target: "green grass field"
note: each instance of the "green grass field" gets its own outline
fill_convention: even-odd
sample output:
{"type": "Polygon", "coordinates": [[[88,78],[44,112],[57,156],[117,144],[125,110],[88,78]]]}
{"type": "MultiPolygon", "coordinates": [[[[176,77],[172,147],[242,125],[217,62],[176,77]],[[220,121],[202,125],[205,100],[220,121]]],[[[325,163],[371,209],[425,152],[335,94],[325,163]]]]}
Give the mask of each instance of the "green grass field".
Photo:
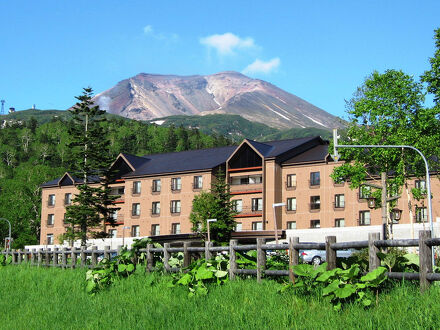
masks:
{"type": "Polygon", "coordinates": [[[281,285],[273,281],[264,281],[259,284],[254,280],[238,280],[221,287],[211,287],[208,296],[188,298],[186,288],[167,288],[167,277],[152,287],[145,286],[145,275],[136,275],[118,282],[110,288],[94,296],[89,296],[85,291],[85,270],[48,269],[23,266],[9,266],[0,268],[0,329],[192,329],[351,329],[434,329],[440,327],[440,318],[438,310],[440,298],[440,287],[432,287],[430,291],[421,296],[417,286],[408,284],[396,287],[390,293],[379,295],[379,306],[366,310],[355,304],[348,306],[340,313],[334,312],[331,305],[321,299],[298,297],[291,292],[278,295],[277,288],[281,285]]]}

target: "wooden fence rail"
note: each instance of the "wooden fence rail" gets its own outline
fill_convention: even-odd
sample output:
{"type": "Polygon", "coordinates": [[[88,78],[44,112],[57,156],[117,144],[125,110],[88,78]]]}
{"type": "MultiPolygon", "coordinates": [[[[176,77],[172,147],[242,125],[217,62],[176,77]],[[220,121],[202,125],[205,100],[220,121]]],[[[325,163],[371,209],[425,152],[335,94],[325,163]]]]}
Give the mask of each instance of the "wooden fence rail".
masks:
{"type": "MultiPolygon", "coordinates": [[[[154,268],[154,255],[161,255],[165,272],[179,272],[181,268],[172,268],[169,263],[172,253],[184,252],[183,268],[188,267],[191,261],[191,255],[204,253],[206,259],[210,259],[214,253],[229,254],[230,263],[229,276],[232,281],[238,275],[255,275],[258,282],[265,276],[289,276],[290,281],[295,281],[292,267],[300,262],[300,250],[316,249],[326,251],[327,270],[336,268],[337,250],[368,248],[369,254],[369,271],[373,270],[380,266],[380,260],[377,254],[382,248],[393,247],[419,247],[419,273],[411,273],[391,272],[387,273],[388,278],[396,279],[419,280],[422,292],[429,287],[430,281],[440,281],[440,273],[433,273],[432,264],[432,247],[440,245],[440,238],[431,238],[431,231],[420,231],[418,239],[380,240],[380,233],[370,233],[368,241],[336,242],[336,236],[327,236],[325,243],[300,243],[298,237],[291,237],[288,244],[265,244],[265,239],[257,239],[257,244],[239,245],[236,240],[231,240],[229,246],[212,246],[212,242],[206,242],[204,247],[192,247],[189,242],[184,243],[182,247],[170,247],[170,243],[165,243],[163,248],[155,248],[152,244],[148,244],[146,248],[137,250],[146,255],[146,270],[151,272],[154,268]],[[274,251],[279,250],[289,250],[289,270],[266,270],[266,265],[268,250],[274,251]],[[257,269],[239,269],[237,262],[237,252],[244,251],[257,250],[257,269]]],[[[12,264],[28,263],[33,266],[38,266],[68,268],[85,267],[92,268],[99,267],[99,261],[104,258],[110,258],[121,253],[122,246],[112,250],[108,245],[103,250],[99,250],[94,246],[89,249],[65,248],[21,250],[9,251],[2,251],[1,254],[12,256],[12,264]]],[[[136,261],[139,256],[135,256],[136,261]]]]}

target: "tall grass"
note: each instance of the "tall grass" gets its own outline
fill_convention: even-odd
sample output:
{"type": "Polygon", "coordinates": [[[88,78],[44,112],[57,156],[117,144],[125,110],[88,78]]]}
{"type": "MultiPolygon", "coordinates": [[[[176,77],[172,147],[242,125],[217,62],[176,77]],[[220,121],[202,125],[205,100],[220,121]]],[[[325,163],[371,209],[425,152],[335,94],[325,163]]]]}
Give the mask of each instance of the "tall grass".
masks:
{"type": "Polygon", "coordinates": [[[363,329],[440,328],[439,314],[437,310],[440,293],[439,287],[432,287],[430,291],[421,295],[417,286],[408,284],[396,286],[389,293],[379,296],[379,306],[366,310],[355,304],[347,306],[341,313],[334,312],[331,305],[318,297],[298,297],[292,292],[276,294],[280,284],[273,281],[264,281],[258,285],[254,279],[231,282],[221,287],[211,287],[208,296],[188,298],[186,289],[182,287],[176,288],[167,287],[168,277],[161,278],[158,283],[150,287],[145,285],[145,276],[134,276],[117,282],[110,288],[92,297],[85,293],[85,270],[71,270],[32,268],[25,266],[7,266],[0,269],[0,328],[5,329],[203,329],[227,328],[232,329],[324,329],[363,329]]]}

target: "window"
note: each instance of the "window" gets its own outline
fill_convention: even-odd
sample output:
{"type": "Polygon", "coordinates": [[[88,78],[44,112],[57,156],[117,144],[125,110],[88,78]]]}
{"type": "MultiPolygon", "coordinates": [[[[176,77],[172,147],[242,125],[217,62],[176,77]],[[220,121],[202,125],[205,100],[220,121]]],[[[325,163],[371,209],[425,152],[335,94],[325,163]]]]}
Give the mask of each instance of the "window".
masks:
{"type": "Polygon", "coordinates": [[[54,214],[48,214],[47,223],[48,226],[53,226],[54,224],[54,214]]]}
{"type": "Polygon", "coordinates": [[[152,215],[159,215],[160,213],[160,202],[152,202],[152,215]]]}
{"type": "Polygon", "coordinates": [[[235,230],[235,231],[239,232],[237,231],[242,231],[242,223],[236,223],[235,230]]]}
{"type": "Polygon", "coordinates": [[[296,174],[288,174],[287,176],[286,187],[289,188],[296,188],[297,184],[296,179],[296,174]]]}
{"type": "Polygon", "coordinates": [[[140,235],[140,229],[139,225],[136,225],[132,226],[132,228],[131,233],[132,237],[139,237],[140,235]]]}
{"type": "Polygon", "coordinates": [[[310,199],[310,209],[313,210],[319,210],[320,208],[320,196],[311,196],[310,199]]]}
{"type": "Polygon", "coordinates": [[[320,228],[320,220],[311,220],[310,224],[310,228],[320,228]]]}
{"type": "Polygon", "coordinates": [[[343,218],[337,218],[339,219],[335,219],[335,227],[345,227],[345,219],[343,218]]]}
{"type": "Polygon", "coordinates": [[[118,215],[118,211],[116,208],[115,210],[111,210],[110,218],[114,221],[117,221],[118,215]]]}
{"type": "Polygon", "coordinates": [[[140,194],[141,192],[141,181],[134,181],[133,184],[132,194],[140,194]]]}
{"type": "Polygon", "coordinates": [[[416,212],[415,219],[416,217],[416,222],[420,223],[422,222],[426,222],[428,221],[427,212],[427,208],[425,207],[416,207],[416,212]]]}
{"type": "Polygon", "coordinates": [[[180,177],[178,178],[172,178],[171,183],[171,190],[174,191],[180,191],[181,189],[181,179],[180,177]]]}
{"type": "Polygon", "coordinates": [[[181,204],[180,200],[172,200],[171,203],[171,207],[170,209],[171,213],[180,213],[181,211],[181,204]]]}
{"type": "Polygon", "coordinates": [[[161,180],[159,179],[155,180],[153,180],[152,185],[152,192],[160,192],[161,190],[161,180]]]}
{"type": "Polygon", "coordinates": [[[252,201],[252,211],[262,211],[262,198],[253,198],[252,201]]]}
{"type": "Polygon", "coordinates": [[[361,186],[359,189],[359,199],[366,199],[371,196],[371,187],[369,186],[361,186]]]}
{"type": "Polygon", "coordinates": [[[174,223],[172,224],[171,233],[174,234],[179,234],[181,233],[180,228],[180,223],[174,223]]]}
{"type": "Polygon", "coordinates": [[[243,210],[243,204],[241,199],[239,200],[233,200],[232,202],[233,210],[238,213],[241,213],[243,210]]]}
{"type": "Polygon", "coordinates": [[[288,221],[287,224],[287,229],[294,229],[298,228],[296,226],[296,221],[288,221]]]}
{"type": "Polygon", "coordinates": [[[117,230],[115,229],[110,229],[109,232],[109,237],[112,238],[117,238],[117,230]]]}
{"type": "Polygon", "coordinates": [[[263,230],[262,222],[252,222],[252,230],[263,230]]]}
{"type": "Polygon", "coordinates": [[[132,216],[140,216],[140,203],[133,203],[132,206],[132,216]]]}
{"type": "Polygon", "coordinates": [[[320,184],[320,172],[311,172],[310,175],[310,185],[313,186],[319,186],[320,184]]]}
{"type": "Polygon", "coordinates": [[[343,194],[336,194],[335,196],[335,200],[334,204],[335,208],[345,208],[345,195],[343,194]]]}
{"type": "Polygon", "coordinates": [[[370,216],[370,211],[360,211],[359,214],[359,225],[363,226],[366,225],[370,225],[371,221],[370,216]]]}
{"type": "Polygon", "coordinates": [[[262,176],[260,175],[253,175],[251,176],[244,176],[232,177],[230,183],[231,181],[231,185],[240,185],[257,184],[262,183],[262,176]]]}
{"type": "Polygon", "coordinates": [[[55,206],[55,194],[50,194],[48,197],[48,206],[55,206]]]}
{"type": "Polygon", "coordinates": [[[426,181],[424,180],[416,180],[415,183],[415,188],[420,190],[421,194],[425,195],[427,194],[426,181]]]}
{"type": "Polygon", "coordinates": [[[203,177],[201,176],[194,176],[193,187],[193,189],[202,189],[203,183],[203,177]]]}
{"type": "Polygon", "coordinates": [[[54,235],[52,234],[47,234],[46,239],[46,243],[47,245],[51,245],[54,244],[54,235]]]}
{"type": "Polygon", "coordinates": [[[287,198],[287,211],[296,211],[297,207],[296,198],[287,198]]]}
{"type": "Polygon", "coordinates": [[[66,193],[64,197],[64,205],[70,205],[72,201],[72,194],[70,193],[66,193]]]}
{"type": "Polygon", "coordinates": [[[158,224],[153,224],[151,227],[151,234],[152,236],[156,236],[160,235],[160,225],[158,224]]]}
{"type": "Polygon", "coordinates": [[[111,195],[115,195],[119,196],[120,195],[124,195],[125,193],[125,187],[113,187],[111,191],[111,195]]]}

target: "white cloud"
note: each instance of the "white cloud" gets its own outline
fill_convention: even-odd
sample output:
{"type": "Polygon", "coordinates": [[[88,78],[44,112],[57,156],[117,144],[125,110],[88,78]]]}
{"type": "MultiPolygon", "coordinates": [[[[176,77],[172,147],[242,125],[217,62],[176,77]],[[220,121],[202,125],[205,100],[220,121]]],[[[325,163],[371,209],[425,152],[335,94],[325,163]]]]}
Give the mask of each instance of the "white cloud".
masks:
{"type": "Polygon", "coordinates": [[[174,33],[166,33],[156,32],[152,26],[153,25],[146,25],[143,29],[143,31],[145,35],[153,38],[159,40],[166,40],[175,41],[179,38],[178,34],[174,33]]]}
{"type": "Polygon", "coordinates": [[[259,59],[257,59],[252,63],[247,66],[242,72],[242,73],[247,74],[251,74],[262,73],[267,74],[274,71],[275,70],[279,67],[281,63],[280,59],[277,57],[265,62],[259,59]]]}
{"type": "Polygon", "coordinates": [[[201,44],[214,49],[218,52],[219,55],[232,55],[236,49],[256,48],[256,46],[253,39],[249,37],[245,38],[241,38],[233,33],[228,32],[223,34],[216,34],[199,39],[201,44]]]}

